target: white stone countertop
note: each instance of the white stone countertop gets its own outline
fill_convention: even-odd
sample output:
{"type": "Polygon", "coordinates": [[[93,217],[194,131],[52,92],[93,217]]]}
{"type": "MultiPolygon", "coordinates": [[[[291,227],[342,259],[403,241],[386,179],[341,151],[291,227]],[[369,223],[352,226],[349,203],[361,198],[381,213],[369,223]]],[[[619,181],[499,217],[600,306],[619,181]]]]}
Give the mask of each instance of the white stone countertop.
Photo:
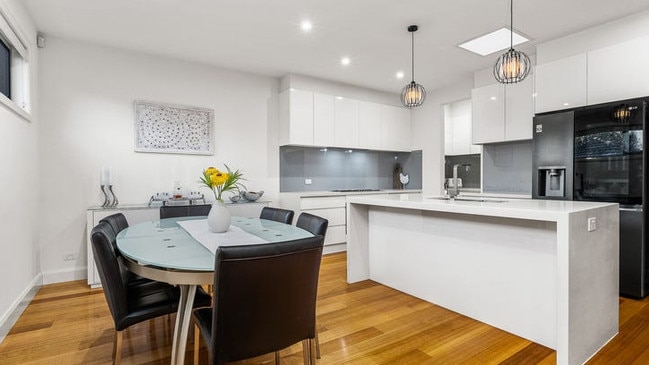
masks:
{"type": "Polygon", "coordinates": [[[476,199],[474,200],[445,200],[441,197],[425,196],[421,194],[385,194],[381,195],[372,195],[348,197],[348,204],[359,204],[408,209],[412,209],[477,215],[526,219],[545,221],[558,221],[567,217],[570,213],[609,206],[617,206],[617,203],[608,203],[573,201],[518,199],[482,198],[478,197],[474,198],[466,197],[466,199],[476,199]]]}
{"type": "Polygon", "coordinates": [[[358,195],[366,195],[389,194],[398,194],[402,193],[407,194],[420,194],[422,190],[418,189],[383,189],[376,191],[349,191],[345,192],[335,191],[313,191],[291,192],[282,192],[279,194],[293,195],[301,197],[343,196],[358,195]]]}

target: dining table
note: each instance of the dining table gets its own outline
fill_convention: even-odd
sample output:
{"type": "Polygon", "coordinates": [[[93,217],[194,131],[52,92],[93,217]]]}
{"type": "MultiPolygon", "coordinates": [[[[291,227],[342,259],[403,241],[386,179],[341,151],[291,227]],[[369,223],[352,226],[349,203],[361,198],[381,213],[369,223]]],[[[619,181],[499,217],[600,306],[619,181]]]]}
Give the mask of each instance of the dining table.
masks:
{"type": "Polygon", "coordinates": [[[213,283],[214,277],[215,251],[220,246],[273,243],[304,238],[314,236],[310,232],[292,225],[260,218],[232,216],[230,228],[224,233],[211,233],[208,228],[206,217],[181,217],[161,219],[135,224],[121,231],[117,236],[117,248],[125,259],[125,264],[132,272],[143,277],[179,286],[180,290],[180,297],[174,329],[171,360],[171,365],[183,365],[185,357],[185,352],[194,297],[198,286],[213,283]]]}

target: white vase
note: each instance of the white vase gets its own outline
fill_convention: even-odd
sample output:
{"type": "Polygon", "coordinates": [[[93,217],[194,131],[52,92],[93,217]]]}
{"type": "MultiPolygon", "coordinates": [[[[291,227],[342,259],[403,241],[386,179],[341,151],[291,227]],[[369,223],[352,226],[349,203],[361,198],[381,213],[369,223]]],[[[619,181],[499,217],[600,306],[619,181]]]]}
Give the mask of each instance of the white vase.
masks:
{"type": "Polygon", "coordinates": [[[231,217],[229,212],[225,205],[223,201],[216,201],[212,206],[207,218],[208,227],[211,232],[218,233],[226,232],[229,228],[231,221],[231,217]]]}

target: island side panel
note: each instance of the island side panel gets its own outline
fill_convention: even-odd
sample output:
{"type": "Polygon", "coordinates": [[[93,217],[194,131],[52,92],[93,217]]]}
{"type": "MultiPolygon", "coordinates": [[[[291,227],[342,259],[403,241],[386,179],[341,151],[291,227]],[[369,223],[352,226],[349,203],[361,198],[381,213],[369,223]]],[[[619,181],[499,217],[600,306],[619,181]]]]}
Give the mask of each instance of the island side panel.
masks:
{"type": "Polygon", "coordinates": [[[556,250],[557,238],[556,223],[551,222],[407,209],[377,207],[371,206],[369,210],[369,270],[371,279],[433,303],[552,348],[556,348],[556,250]]]}
{"type": "Polygon", "coordinates": [[[569,351],[558,351],[557,364],[583,364],[618,333],[619,325],[619,212],[616,206],[608,207],[571,213],[569,217],[569,252],[567,256],[569,261],[569,287],[567,288],[569,297],[569,322],[567,328],[570,332],[563,338],[568,340],[569,351]],[[588,231],[588,217],[596,217],[597,229],[593,231],[588,231]],[[566,353],[569,357],[566,362],[563,357],[566,353]]]}
{"type": "Polygon", "coordinates": [[[348,201],[347,206],[347,282],[352,283],[369,279],[369,236],[368,213],[368,206],[363,204],[350,204],[348,201]]]}

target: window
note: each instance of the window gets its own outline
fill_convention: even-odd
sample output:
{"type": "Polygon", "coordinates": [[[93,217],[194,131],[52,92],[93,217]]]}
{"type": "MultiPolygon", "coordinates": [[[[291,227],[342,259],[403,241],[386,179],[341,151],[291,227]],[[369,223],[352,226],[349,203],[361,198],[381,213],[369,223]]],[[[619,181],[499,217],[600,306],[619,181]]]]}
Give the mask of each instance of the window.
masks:
{"type": "Polygon", "coordinates": [[[4,10],[4,9],[0,8],[0,105],[4,105],[23,117],[30,120],[30,79],[29,53],[23,38],[13,25],[12,19],[4,10]]]}
{"type": "Polygon", "coordinates": [[[4,42],[0,41],[0,92],[8,98],[11,98],[10,81],[10,61],[11,53],[9,48],[4,42]]]}

